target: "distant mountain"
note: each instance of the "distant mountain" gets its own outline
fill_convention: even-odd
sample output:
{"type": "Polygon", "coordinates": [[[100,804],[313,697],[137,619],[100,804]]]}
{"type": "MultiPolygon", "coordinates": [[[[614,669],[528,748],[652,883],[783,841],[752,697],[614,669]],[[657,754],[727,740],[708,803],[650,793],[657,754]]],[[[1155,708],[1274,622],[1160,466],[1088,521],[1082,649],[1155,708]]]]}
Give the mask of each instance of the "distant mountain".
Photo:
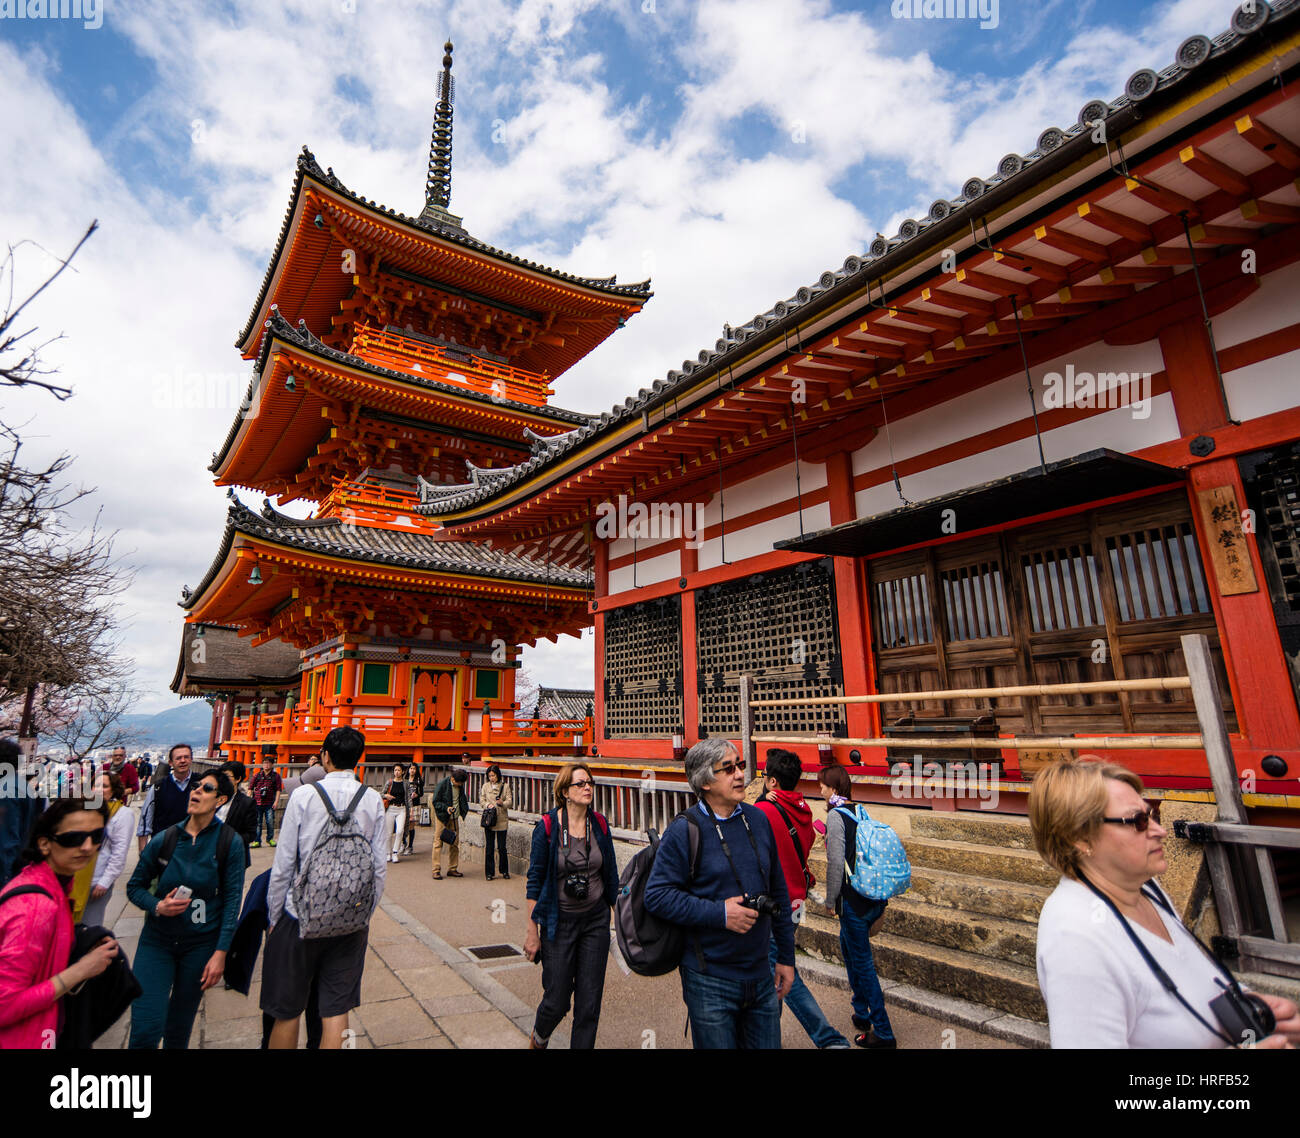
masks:
{"type": "Polygon", "coordinates": [[[131,714],[123,717],[124,726],[138,733],[138,739],[127,748],[129,752],[165,750],[173,744],[183,742],[197,748],[206,747],[212,716],[211,708],[203,700],[185,700],[175,707],[153,714],[131,714]]]}

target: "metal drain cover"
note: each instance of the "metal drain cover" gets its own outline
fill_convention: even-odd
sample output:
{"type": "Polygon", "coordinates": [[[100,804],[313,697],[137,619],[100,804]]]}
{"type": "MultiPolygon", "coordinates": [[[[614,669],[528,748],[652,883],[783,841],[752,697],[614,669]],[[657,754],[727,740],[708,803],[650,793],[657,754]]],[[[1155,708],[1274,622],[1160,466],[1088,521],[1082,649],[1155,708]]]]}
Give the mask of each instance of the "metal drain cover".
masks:
{"type": "Polygon", "coordinates": [[[490,960],[495,960],[513,957],[520,957],[524,954],[519,947],[509,944],[497,944],[491,945],[468,947],[462,950],[478,961],[490,960]]]}

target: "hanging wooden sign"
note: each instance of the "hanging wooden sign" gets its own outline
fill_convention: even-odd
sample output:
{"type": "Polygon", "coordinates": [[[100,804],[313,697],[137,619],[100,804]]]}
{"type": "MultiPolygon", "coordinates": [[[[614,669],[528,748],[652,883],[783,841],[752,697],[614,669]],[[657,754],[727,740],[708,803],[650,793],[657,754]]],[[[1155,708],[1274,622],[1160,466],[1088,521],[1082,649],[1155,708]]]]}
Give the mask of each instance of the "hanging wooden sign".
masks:
{"type": "Polygon", "coordinates": [[[1207,535],[1207,540],[1220,594],[1226,596],[1240,595],[1257,591],[1258,586],[1247,544],[1251,537],[1243,531],[1241,514],[1232,486],[1218,486],[1197,491],[1197,497],[1207,535]]]}

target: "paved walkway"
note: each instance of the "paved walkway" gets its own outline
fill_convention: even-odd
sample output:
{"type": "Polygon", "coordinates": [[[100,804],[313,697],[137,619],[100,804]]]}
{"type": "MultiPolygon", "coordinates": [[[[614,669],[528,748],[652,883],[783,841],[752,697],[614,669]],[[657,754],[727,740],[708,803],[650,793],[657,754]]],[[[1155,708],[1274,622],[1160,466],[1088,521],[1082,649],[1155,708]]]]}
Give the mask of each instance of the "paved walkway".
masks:
{"type": "MultiPolygon", "coordinates": [[[[430,879],[431,829],[417,830],[416,853],[389,867],[384,898],[372,921],[360,1007],[352,1016],[350,1045],[360,1048],[524,1048],[541,993],[541,969],[519,956],[526,929],[524,876],[485,881],[480,850],[468,846],[462,854],[463,879],[430,879]],[[504,955],[479,959],[467,950],[491,945],[504,955]]],[[[677,975],[649,979],[623,972],[616,950],[609,962],[599,1038],[601,1048],[686,1047],[685,1014],[677,975]]],[[[191,1039],[191,1048],[258,1048],[261,1035],[260,962],[249,997],[219,988],[206,993],[191,1039]]],[[[1015,1046],[936,1016],[891,1007],[891,1021],[904,1048],[1009,1048],[1015,1046]]],[[[144,917],[125,901],[124,887],[135,860],[133,853],[107,913],[128,954],[133,957],[144,917]]],[[[831,1022],[846,1036],[852,1033],[847,992],[810,980],[810,985],[831,1022]]],[[[813,1046],[792,1015],[783,1015],[783,1045],[803,1049],[813,1046]]],[[[126,1017],[98,1042],[98,1048],[125,1048],[130,1018],[126,1017]]],[[[248,881],[270,866],[275,851],[266,846],[254,850],[248,881]]],[[[568,1046],[568,1020],[553,1036],[552,1047],[568,1046]]]]}

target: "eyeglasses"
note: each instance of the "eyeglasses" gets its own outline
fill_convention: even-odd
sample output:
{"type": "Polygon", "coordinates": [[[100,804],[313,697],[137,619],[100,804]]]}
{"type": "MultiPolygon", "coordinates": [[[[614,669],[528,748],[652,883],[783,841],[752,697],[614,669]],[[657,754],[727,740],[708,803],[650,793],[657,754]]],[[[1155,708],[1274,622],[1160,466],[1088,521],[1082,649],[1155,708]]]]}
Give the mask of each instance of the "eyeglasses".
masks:
{"type": "Polygon", "coordinates": [[[98,846],[102,844],[105,832],[103,827],[89,831],[66,831],[52,836],[52,840],[63,848],[78,848],[89,838],[93,845],[98,846]]]}
{"type": "Polygon", "coordinates": [[[219,793],[219,787],[214,784],[203,783],[196,786],[195,789],[204,793],[208,793],[215,794],[219,793]]]}
{"type": "Polygon", "coordinates": [[[729,760],[713,768],[713,773],[724,776],[730,776],[737,770],[740,765],[737,761],[733,761],[729,760]]]}
{"type": "Polygon", "coordinates": [[[575,789],[594,788],[594,781],[588,780],[575,780],[570,783],[570,789],[575,789]]]}
{"type": "Polygon", "coordinates": [[[1103,817],[1102,821],[1107,823],[1133,826],[1138,834],[1145,833],[1152,821],[1159,823],[1161,803],[1157,801],[1148,805],[1147,809],[1125,818],[1117,818],[1103,817]]]}

